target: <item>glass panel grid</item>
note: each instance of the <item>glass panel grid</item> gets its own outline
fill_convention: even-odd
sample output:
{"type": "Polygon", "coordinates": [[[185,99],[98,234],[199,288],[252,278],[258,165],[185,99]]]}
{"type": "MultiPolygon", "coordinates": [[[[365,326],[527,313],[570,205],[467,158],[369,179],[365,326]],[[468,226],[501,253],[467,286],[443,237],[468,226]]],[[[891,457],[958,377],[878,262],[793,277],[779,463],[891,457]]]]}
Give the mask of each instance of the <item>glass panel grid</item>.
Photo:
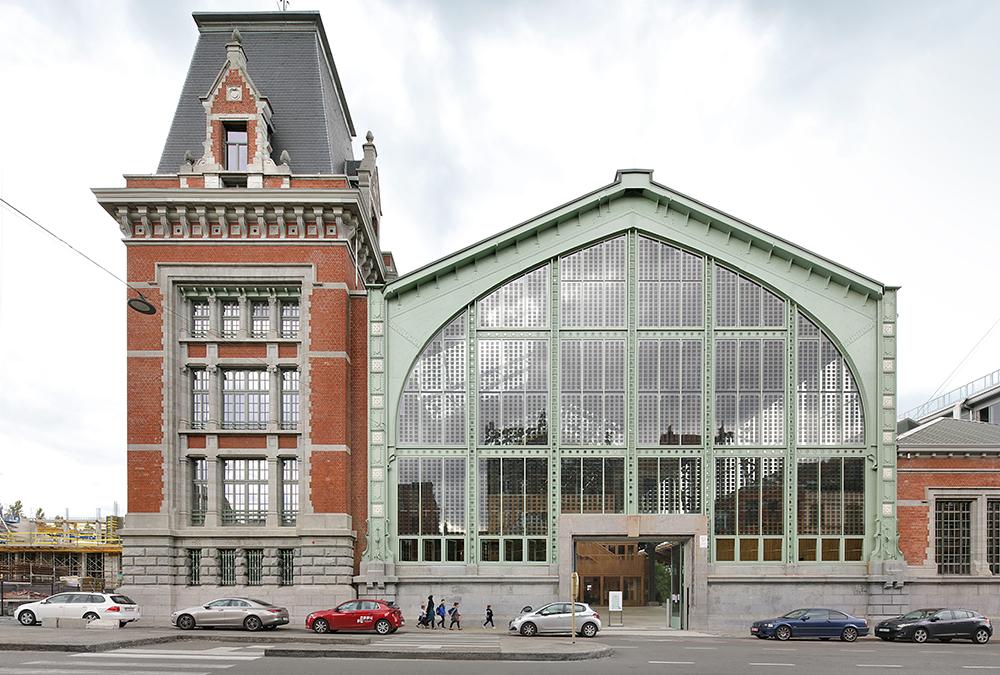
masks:
{"type": "Polygon", "coordinates": [[[223,370],[222,375],[222,429],[266,429],[271,410],[270,377],[266,370],[223,370]]]}
{"type": "Polygon", "coordinates": [[[206,337],[210,329],[210,307],[208,302],[203,300],[198,300],[191,303],[191,314],[192,318],[191,325],[191,336],[197,338],[206,337]]]}
{"type": "Polygon", "coordinates": [[[566,328],[625,328],[626,286],[625,237],[621,236],[595,245],[563,257],[560,261],[560,277],[561,281],[560,304],[561,327],[566,328]]]}
{"type": "Polygon", "coordinates": [[[297,517],[299,510],[299,460],[294,458],[280,459],[281,469],[281,496],[280,521],[281,525],[294,525],[297,521],[297,517]]]}
{"type": "Polygon", "coordinates": [[[715,326],[721,328],[782,328],[785,324],[785,301],[757,283],[724,267],[716,265],[714,269],[715,277],[715,326]]]}
{"type": "Polygon", "coordinates": [[[862,559],[865,529],[864,458],[832,457],[828,458],[800,458],[797,463],[797,508],[798,558],[799,562],[821,561],[858,561],[862,559]]]}
{"type": "Polygon", "coordinates": [[[638,513],[657,514],[686,513],[701,513],[701,459],[697,457],[684,458],[664,457],[640,457],[637,461],[638,503],[638,513]]]}
{"type": "Polygon", "coordinates": [[[281,370],[281,418],[280,425],[282,429],[289,430],[297,429],[300,421],[300,374],[298,370],[281,370]]]}
{"type": "Polygon", "coordinates": [[[268,302],[254,301],[250,303],[251,319],[250,336],[254,338],[266,338],[270,330],[270,306],[268,302]]]}
{"type": "Polygon", "coordinates": [[[204,369],[195,369],[191,371],[192,381],[192,411],[190,424],[192,429],[204,429],[210,417],[210,410],[209,406],[210,394],[210,374],[204,369]]]}
{"type": "Polygon", "coordinates": [[[191,502],[190,525],[195,526],[203,526],[205,522],[205,516],[208,504],[207,460],[202,457],[189,460],[191,481],[191,502]]]}
{"type": "Polygon", "coordinates": [[[414,365],[406,381],[399,408],[397,432],[399,445],[463,445],[466,441],[466,316],[463,312],[432,339],[414,365]]]}
{"type": "Polygon", "coordinates": [[[799,313],[797,317],[797,394],[798,400],[797,421],[797,433],[798,443],[804,445],[857,445],[864,442],[864,422],[860,396],[849,367],[839,350],[826,334],[808,318],[799,313]]]}
{"type": "Polygon", "coordinates": [[[400,562],[440,562],[443,558],[449,562],[464,562],[464,537],[466,533],[466,460],[462,458],[401,458],[399,462],[397,490],[397,533],[400,538],[400,562]]]}
{"type": "Polygon", "coordinates": [[[959,500],[937,499],[935,503],[935,560],[938,574],[957,575],[969,575],[971,571],[971,500],[959,500]]]}
{"type": "Polygon", "coordinates": [[[549,528],[548,521],[548,460],[544,458],[479,458],[479,524],[480,562],[521,562],[526,561],[531,562],[543,562],[549,528]]]}
{"type": "Polygon", "coordinates": [[[618,339],[562,339],[561,344],[561,370],[562,442],[567,445],[602,446],[622,446],[625,440],[625,341],[618,339]]]}
{"type": "Polygon", "coordinates": [[[702,350],[700,340],[664,340],[639,340],[637,347],[638,371],[638,445],[701,445],[702,403],[702,350]]]}
{"type": "Polygon", "coordinates": [[[703,261],[701,257],[660,242],[640,236],[638,242],[638,323],[640,328],[699,326],[703,325],[703,261]]]}
{"type": "Polygon", "coordinates": [[[480,436],[479,441],[482,445],[544,445],[548,443],[547,401],[548,397],[548,340],[482,339],[479,343],[479,382],[480,398],[479,421],[480,436]]]}
{"type": "Polygon", "coordinates": [[[280,338],[293,339],[298,337],[300,326],[300,314],[298,301],[282,301],[280,304],[280,338]]]}
{"type": "Polygon", "coordinates": [[[717,457],[715,461],[716,475],[715,508],[715,561],[768,562],[782,561],[782,546],[784,531],[784,459],[779,457],[717,457]]]}
{"type": "Polygon", "coordinates": [[[577,457],[562,457],[561,462],[561,513],[624,513],[624,458],[577,457]]]}
{"type": "Polygon", "coordinates": [[[268,484],[267,459],[227,459],[222,461],[223,471],[222,484],[223,500],[222,525],[265,525],[268,504],[268,484]]]}
{"type": "Polygon", "coordinates": [[[784,357],[785,341],[779,339],[717,338],[715,361],[716,430],[715,445],[779,446],[784,444],[785,399],[784,390],[784,357]]]}
{"type": "Polygon", "coordinates": [[[547,328],[549,324],[548,313],[549,283],[548,266],[544,266],[508,282],[493,292],[479,300],[478,307],[479,329],[540,329],[547,328]]]}
{"type": "Polygon", "coordinates": [[[221,302],[222,316],[222,338],[234,338],[238,336],[240,329],[240,302],[227,300],[221,302]]]}

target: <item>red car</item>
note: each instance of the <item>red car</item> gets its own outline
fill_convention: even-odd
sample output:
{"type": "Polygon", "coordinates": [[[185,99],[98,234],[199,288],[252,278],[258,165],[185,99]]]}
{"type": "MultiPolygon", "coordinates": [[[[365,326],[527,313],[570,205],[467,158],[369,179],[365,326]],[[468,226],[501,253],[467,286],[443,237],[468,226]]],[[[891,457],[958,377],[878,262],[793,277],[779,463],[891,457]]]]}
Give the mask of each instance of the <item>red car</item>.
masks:
{"type": "Polygon", "coordinates": [[[394,632],[405,623],[400,609],[384,600],[351,600],[343,603],[335,608],[313,612],[306,617],[306,628],[318,633],[342,631],[363,631],[372,630],[381,635],[386,635],[394,632]]]}

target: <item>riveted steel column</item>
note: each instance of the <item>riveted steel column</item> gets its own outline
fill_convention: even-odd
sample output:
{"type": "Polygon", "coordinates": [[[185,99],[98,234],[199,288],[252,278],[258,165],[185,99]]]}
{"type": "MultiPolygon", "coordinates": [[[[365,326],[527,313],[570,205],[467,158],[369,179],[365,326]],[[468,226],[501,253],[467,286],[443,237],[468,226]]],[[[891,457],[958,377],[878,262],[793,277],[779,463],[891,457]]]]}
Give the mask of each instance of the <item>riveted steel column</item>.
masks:
{"type": "Polygon", "coordinates": [[[715,349],[714,336],[714,259],[706,256],[704,264],[703,284],[704,312],[703,316],[704,332],[703,365],[704,378],[703,382],[704,402],[702,470],[702,508],[706,518],[709,537],[709,549],[707,558],[709,562],[714,562],[715,545],[714,540],[714,484],[715,472],[714,451],[714,412],[715,402],[714,353],[715,349]]]}
{"type": "Polygon", "coordinates": [[[626,353],[627,373],[625,407],[625,482],[625,514],[638,514],[636,486],[637,434],[638,425],[637,418],[638,401],[637,371],[637,233],[633,228],[627,234],[627,279],[626,283],[627,303],[627,314],[626,318],[627,336],[626,353]]]}
{"type": "Polygon", "coordinates": [[[786,326],[785,419],[784,430],[786,447],[784,473],[785,497],[784,520],[784,535],[783,558],[786,563],[797,562],[797,459],[796,455],[797,429],[797,413],[798,409],[797,398],[797,304],[786,300],[786,326]]]}
{"type": "Polygon", "coordinates": [[[381,288],[369,289],[368,300],[368,360],[369,398],[368,504],[367,544],[362,560],[392,563],[394,554],[388,545],[391,541],[390,510],[394,502],[391,487],[394,481],[390,480],[390,449],[395,445],[389,443],[386,413],[386,372],[387,368],[386,307],[381,288]]]}
{"type": "Polygon", "coordinates": [[[466,520],[468,524],[466,532],[466,560],[469,565],[477,563],[479,550],[478,535],[478,454],[479,439],[478,434],[478,399],[479,395],[478,366],[478,336],[476,331],[478,324],[478,303],[474,303],[469,307],[467,325],[467,375],[466,380],[467,402],[467,480],[466,520]]]}
{"type": "Polygon", "coordinates": [[[561,509],[561,423],[562,419],[561,398],[561,351],[560,334],[561,322],[560,299],[560,284],[561,278],[559,260],[558,256],[550,262],[549,324],[550,329],[549,370],[549,390],[550,394],[549,415],[549,474],[550,478],[549,533],[549,563],[555,568],[558,563],[558,519],[561,509]]]}

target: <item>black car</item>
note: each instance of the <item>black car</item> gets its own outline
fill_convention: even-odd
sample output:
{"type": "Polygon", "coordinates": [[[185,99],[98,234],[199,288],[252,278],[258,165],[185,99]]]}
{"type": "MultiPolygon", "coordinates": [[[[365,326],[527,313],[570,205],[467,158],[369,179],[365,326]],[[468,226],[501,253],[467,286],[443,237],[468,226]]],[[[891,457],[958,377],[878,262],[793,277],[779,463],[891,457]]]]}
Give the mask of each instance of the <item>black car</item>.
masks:
{"type": "Polygon", "coordinates": [[[875,635],[884,640],[900,639],[923,643],[930,639],[936,639],[945,642],[955,639],[969,639],[978,644],[986,644],[992,636],[992,626],[989,618],[971,610],[932,608],[915,610],[904,615],[883,621],[876,626],[875,635]]]}

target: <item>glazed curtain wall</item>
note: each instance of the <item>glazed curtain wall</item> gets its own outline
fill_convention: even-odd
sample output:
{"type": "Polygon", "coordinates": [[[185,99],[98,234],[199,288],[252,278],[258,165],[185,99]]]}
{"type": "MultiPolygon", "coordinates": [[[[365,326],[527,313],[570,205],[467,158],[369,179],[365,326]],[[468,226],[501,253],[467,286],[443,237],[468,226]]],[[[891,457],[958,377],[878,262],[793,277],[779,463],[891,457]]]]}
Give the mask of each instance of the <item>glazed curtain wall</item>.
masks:
{"type": "Polygon", "coordinates": [[[714,562],[827,562],[864,559],[864,422],[861,399],[851,370],[834,341],[798,307],[747,276],[706,257],[632,231],[563,255],[510,280],[462,310],[431,339],[409,371],[398,405],[395,556],[400,562],[551,563],[559,513],[703,513],[709,517],[714,562]]]}

